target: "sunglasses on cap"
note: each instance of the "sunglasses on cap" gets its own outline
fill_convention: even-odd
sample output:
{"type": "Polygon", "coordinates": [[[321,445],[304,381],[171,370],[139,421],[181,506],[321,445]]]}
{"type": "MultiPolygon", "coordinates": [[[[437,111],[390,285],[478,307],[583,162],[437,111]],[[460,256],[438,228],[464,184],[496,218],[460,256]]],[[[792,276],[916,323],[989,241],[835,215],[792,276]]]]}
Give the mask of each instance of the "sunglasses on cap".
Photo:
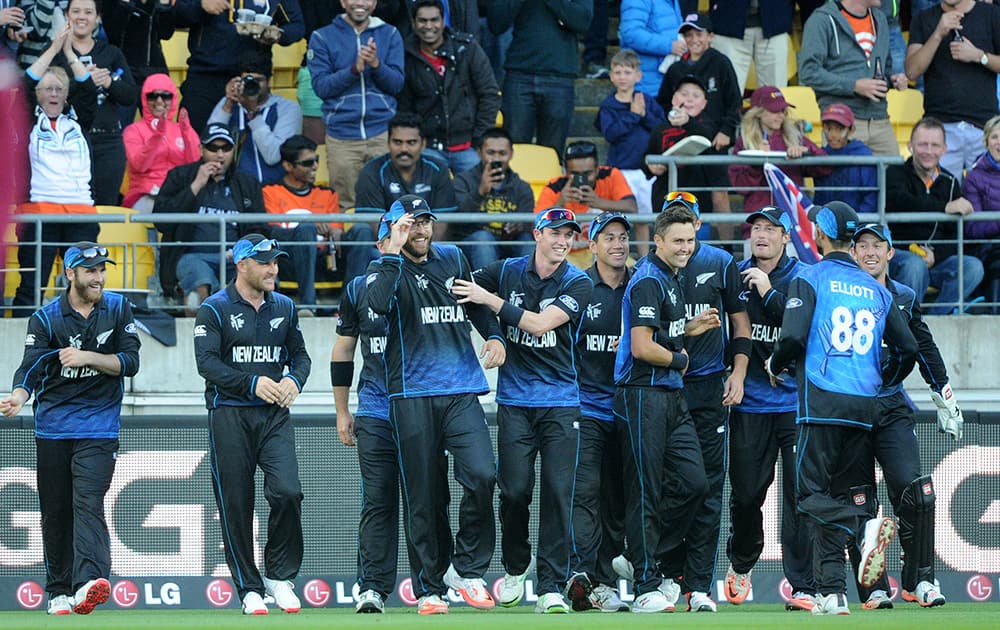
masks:
{"type": "Polygon", "coordinates": [[[597,147],[594,143],[587,141],[580,141],[569,144],[566,148],[564,154],[564,159],[569,160],[590,157],[597,158],[597,147]]]}
{"type": "Polygon", "coordinates": [[[279,245],[275,239],[264,239],[255,244],[250,244],[250,240],[242,239],[234,245],[233,256],[234,264],[246,259],[254,257],[257,253],[263,253],[278,249],[279,245]],[[248,249],[246,245],[250,245],[248,249]]]}
{"type": "Polygon", "coordinates": [[[598,234],[602,231],[607,224],[616,220],[624,223],[626,230],[631,230],[631,223],[623,213],[618,211],[605,211],[592,220],[588,232],[590,238],[595,239],[598,234]]]}
{"type": "Polygon", "coordinates": [[[572,221],[576,221],[575,213],[571,210],[560,208],[553,208],[542,212],[537,218],[535,222],[568,220],[572,221]]]}
{"type": "Polygon", "coordinates": [[[81,250],[74,247],[67,250],[65,260],[65,266],[68,268],[75,268],[83,264],[85,261],[100,258],[107,259],[108,255],[108,251],[107,247],[96,245],[81,250]]]}
{"type": "Polygon", "coordinates": [[[685,191],[672,191],[665,195],[661,211],[666,209],[672,205],[682,205],[693,212],[700,217],[698,198],[692,193],[685,191]]]}
{"type": "Polygon", "coordinates": [[[146,97],[148,101],[153,101],[159,99],[161,99],[165,101],[173,99],[173,93],[166,91],[154,91],[146,93],[146,97]]]}
{"type": "Polygon", "coordinates": [[[310,168],[317,165],[319,161],[318,158],[312,158],[310,159],[298,160],[293,162],[294,165],[303,167],[310,168]]]}
{"type": "Polygon", "coordinates": [[[274,239],[266,239],[259,242],[252,247],[249,255],[253,255],[257,253],[268,252],[278,248],[279,246],[278,242],[274,239]]]}

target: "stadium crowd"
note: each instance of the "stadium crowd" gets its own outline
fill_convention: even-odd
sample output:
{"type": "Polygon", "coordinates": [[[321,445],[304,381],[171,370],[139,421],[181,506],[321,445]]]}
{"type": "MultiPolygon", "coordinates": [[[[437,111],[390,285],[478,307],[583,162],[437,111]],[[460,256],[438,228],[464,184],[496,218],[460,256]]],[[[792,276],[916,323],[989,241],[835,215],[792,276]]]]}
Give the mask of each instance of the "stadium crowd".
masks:
{"type": "MultiPolygon", "coordinates": [[[[918,358],[944,430],[959,440],[963,420],[919,304],[935,294],[941,314],[974,295],[986,271],[978,257],[953,255],[954,223],[910,223],[893,235],[885,224],[861,224],[865,196],[823,198],[810,215],[822,260],[811,266],[785,253],[793,225],[762,191],[762,167],[681,167],[680,187],[738,188],[743,193],[745,257],[711,245],[700,212],[731,212],[728,196],[669,190],[664,170],[642,159],[702,140],[709,152],[779,151],[790,159],[830,153],[899,155],[887,108],[887,93],[923,76],[926,116],[913,127],[906,162],[887,171],[886,210],[961,213],[987,210],[1000,164],[995,73],[1000,69],[1000,8],[973,0],[947,0],[914,15],[902,66],[891,50],[896,15],[877,0],[829,0],[806,19],[797,75],[821,105],[825,146],[810,142],[783,92],[792,2],[752,0],[698,14],[696,2],[620,0],[622,48],[605,69],[594,55],[592,0],[537,2],[402,1],[22,0],[0,10],[6,41],[16,49],[34,111],[27,159],[31,175],[20,213],[94,214],[96,205],[126,204],[158,214],[315,213],[341,216],[327,223],[225,224],[228,259],[221,265],[217,224],[158,222],[162,287],[196,315],[195,348],[209,411],[215,491],[230,569],[246,614],[267,614],[265,594],[287,613],[300,609],[293,585],[302,554],[301,491],[288,412],[311,369],[296,322],[313,311],[315,276],[342,265],[345,286],[331,368],[340,439],[357,447],[366,493],[359,535],[359,612],[381,612],[395,580],[396,498],[402,496],[407,547],[420,614],[447,613],[447,587],[478,609],[497,604],[482,578],[494,546],[493,491],[498,488],[504,577],[496,595],[502,607],[520,603],[528,575],[537,575],[538,611],[673,612],[683,596],[690,611],[710,613],[728,447],[734,493],[724,596],[734,605],[746,601],[763,539],[760,509],[780,452],[785,470],[782,530],[785,574],[795,591],[788,609],[848,615],[843,558],[849,548],[863,608],[891,608],[884,576],[886,547],[898,530],[904,551],[903,598],[929,608],[946,603],[933,577],[933,481],[921,474],[911,415],[898,386],[918,358]],[[605,164],[593,142],[566,140],[580,68],[613,84],[595,123],[610,146],[605,164]],[[510,164],[515,144],[532,142],[555,149],[565,169],[535,197],[510,164]],[[271,92],[272,49],[306,38],[308,42],[295,101],[271,92]],[[264,568],[254,566],[249,529],[253,472],[262,467],[271,511],[264,568]],[[170,78],[159,41],[177,28],[189,29],[188,73],[179,87],[170,78]],[[500,220],[474,225],[447,222],[449,211],[519,212],[535,211],[534,229],[500,220]],[[496,459],[477,396],[489,390],[482,369],[499,368],[496,459]],[[890,493],[896,518],[878,517],[873,492],[875,460],[891,468],[890,493]],[[454,538],[446,520],[448,458],[463,492],[454,538]],[[528,524],[537,458],[541,456],[539,539],[530,543],[528,524]],[[365,356],[356,412],[346,406],[358,344],[365,356]],[[499,42],[511,34],[502,71],[483,46],[487,32],[499,42]],[[381,222],[344,228],[350,210],[384,212],[381,222]],[[297,281],[302,310],[274,290],[280,277],[297,281]],[[749,57],[761,82],[741,111],[749,57]],[[616,591],[616,575],[633,583],[636,600],[627,606],[616,591]],[[487,343],[477,358],[468,334],[471,323],[487,343]],[[330,187],[315,184],[324,147],[330,187]],[[648,235],[629,217],[657,213],[648,235]],[[974,81],[982,90],[955,89],[953,81],[974,81]],[[577,44],[584,35],[591,53],[581,61],[577,44]],[[602,212],[586,226],[575,213],[602,212]],[[642,260],[630,265],[632,239],[642,260]]],[[[127,301],[102,296],[107,253],[92,222],[19,226],[18,264],[32,269],[40,239],[43,280],[61,248],[68,290],[39,310],[31,272],[22,272],[13,314],[31,317],[26,355],[0,411],[13,416],[35,393],[39,451],[61,462],[38,473],[52,489],[42,505],[51,614],[88,613],[108,598],[106,531],[99,505],[111,477],[121,398],[113,384],[138,370],[138,342],[127,301]],[[96,434],[72,424],[58,403],[80,395],[84,377],[95,379],[105,426],[96,434]],[[75,494],[88,517],[74,539],[64,531],[66,485],[77,460],[94,476],[75,494]],[[86,322],[92,312],[126,331],[107,345],[86,322]]],[[[854,191],[872,180],[863,167],[789,167],[786,175],[800,185],[806,176],[854,191]]],[[[971,226],[969,236],[992,238],[990,223],[971,226]]]]}

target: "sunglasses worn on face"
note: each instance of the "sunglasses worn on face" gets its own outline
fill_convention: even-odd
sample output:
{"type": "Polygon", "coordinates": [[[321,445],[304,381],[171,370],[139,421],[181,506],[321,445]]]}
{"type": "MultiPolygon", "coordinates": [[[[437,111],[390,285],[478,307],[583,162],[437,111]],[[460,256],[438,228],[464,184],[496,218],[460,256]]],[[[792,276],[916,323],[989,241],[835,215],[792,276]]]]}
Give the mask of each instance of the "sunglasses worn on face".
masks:
{"type": "Polygon", "coordinates": [[[310,168],[318,164],[318,158],[312,158],[310,159],[300,160],[292,162],[295,165],[310,168]]]}
{"type": "Polygon", "coordinates": [[[564,155],[564,159],[575,159],[589,157],[597,157],[597,149],[596,145],[590,142],[574,142],[567,146],[564,155]]]}
{"type": "Polygon", "coordinates": [[[225,144],[216,144],[204,145],[205,150],[212,153],[223,152],[227,152],[232,150],[233,146],[227,143],[225,144]]]}
{"type": "Polygon", "coordinates": [[[154,91],[146,94],[147,101],[154,101],[158,99],[168,101],[173,99],[173,94],[169,92],[165,91],[154,91]]]}

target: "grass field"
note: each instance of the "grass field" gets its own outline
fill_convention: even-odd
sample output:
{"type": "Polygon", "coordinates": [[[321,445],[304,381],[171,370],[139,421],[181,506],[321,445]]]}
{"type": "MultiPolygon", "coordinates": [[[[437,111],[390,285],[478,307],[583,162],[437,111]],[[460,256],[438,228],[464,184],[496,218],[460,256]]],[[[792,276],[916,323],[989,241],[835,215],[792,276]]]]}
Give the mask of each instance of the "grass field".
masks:
{"type": "Polygon", "coordinates": [[[890,611],[863,611],[853,603],[851,617],[813,617],[808,613],[787,612],[779,605],[720,606],[720,612],[715,615],[682,613],[651,615],[584,613],[565,615],[535,615],[531,607],[524,606],[511,610],[479,611],[457,606],[446,616],[420,617],[413,608],[392,608],[382,615],[358,615],[349,609],[306,609],[294,615],[273,611],[267,617],[245,617],[236,610],[173,610],[139,611],[98,610],[88,616],[49,617],[43,612],[0,612],[0,628],[5,630],[59,628],[141,629],[145,630],[210,628],[217,630],[232,628],[334,628],[338,630],[358,628],[390,628],[397,630],[416,628],[441,628],[471,630],[531,630],[538,628],[571,628],[578,630],[613,628],[662,628],[667,624],[688,628],[760,628],[833,627],[887,630],[991,628],[1000,627],[1000,604],[949,604],[944,607],[924,610],[912,605],[898,605],[890,611]]]}

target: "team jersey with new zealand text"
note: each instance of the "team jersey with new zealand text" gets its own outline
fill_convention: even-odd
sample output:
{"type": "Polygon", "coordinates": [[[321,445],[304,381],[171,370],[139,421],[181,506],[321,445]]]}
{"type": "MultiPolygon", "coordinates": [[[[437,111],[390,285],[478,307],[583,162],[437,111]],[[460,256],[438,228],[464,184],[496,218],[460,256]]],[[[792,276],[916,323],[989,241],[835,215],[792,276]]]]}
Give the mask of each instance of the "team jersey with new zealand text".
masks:
{"type": "Polygon", "coordinates": [[[426,260],[414,262],[402,255],[385,255],[370,264],[365,279],[367,289],[362,307],[387,316],[387,339],[383,356],[385,376],[389,398],[412,398],[488,392],[489,388],[470,338],[470,322],[484,339],[497,339],[504,342],[496,317],[486,306],[473,304],[461,305],[450,291],[455,279],[471,280],[471,271],[465,257],[456,246],[432,244],[426,260]]]}
{"type": "Polygon", "coordinates": [[[22,362],[14,376],[12,389],[20,387],[35,396],[33,405],[36,437],[44,439],[109,439],[118,437],[124,377],[134,376],[138,372],[140,342],[130,303],[119,294],[107,291],[86,318],[72,308],[66,293],[35,312],[28,321],[22,362]],[[109,375],[90,367],[64,367],[59,358],[59,350],[70,347],[98,353],[115,355],[121,363],[121,374],[109,375]]]}
{"type": "Polygon", "coordinates": [[[366,288],[364,275],[353,279],[344,289],[339,309],[339,318],[336,331],[338,336],[355,337],[360,345],[363,363],[357,386],[358,405],[354,416],[375,418],[388,421],[388,399],[385,384],[384,364],[382,357],[386,343],[386,321],[384,317],[376,313],[369,307],[358,305],[364,303],[366,288]]]}
{"type": "MultiPolygon", "coordinates": [[[[796,382],[794,378],[785,378],[772,387],[764,367],[781,332],[781,326],[789,284],[807,265],[796,258],[782,254],[774,269],[767,274],[772,286],[763,297],[757,290],[745,285],[740,294],[740,299],[745,302],[751,326],[752,349],[744,385],[744,395],[741,403],[734,408],[743,412],[758,414],[792,412],[796,410],[798,405],[796,382]]],[[[740,272],[757,265],[755,258],[741,260],[737,265],[740,272]]]]}
{"type": "Polygon", "coordinates": [[[652,328],[654,341],[674,353],[680,353],[684,348],[685,304],[683,292],[677,276],[655,253],[650,253],[636,265],[622,300],[622,332],[616,357],[614,379],[617,386],[654,386],[676,391],[683,387],[681,369],[654,365],[632,357],[631,338],[631,329],[640,326],[652,328]]]}
{"type": "Polygon", "coordinates": [[[699,241],[687,264],[678,274],[684,292],[686,316],[689,320],[711,307],[717,308],[724,323],[722,327],[710,330],[700,335],[685,337],[685,344],[690,362],[684,378],[689,379],[716,374],[726,369],[727,319],[725,315],[745,311],[747,305],[739,299],[742,287],[738,270],[732,255],[721,249],[699,241]]]}
{"type": "Polygon", "coordinates": [[[904,315],[894,304],[888,291],[863,270],[845,252],[833,252],[811,267],[804,268],[790,284],[780,336],[771,359],[772,372],[777,374],[796,360],[799,395],[798,423],[837,424],[870,429],[876,409],[876,398],[884,379],[888,387],[898,383],[912,368],[916,351],[916,342],[909,330],[904,315]],[[880,355],[884,352],[898,353],[893,374],[882,374],[880,355]],[[887,347],[880,352],[884,340],[887,347]]]}
{"type": "Polygon", "coordinates": [[[500,404],[523,407],[578,407],[580,403],[574,347],[580,328],[584,308],[591,296],[593,283],[586,273],[564,260],[551,275],[543,279],[536,273],[533,254],[496,261],[473,273],[476,283],[514,305],[531,312],[540,313],[551,305],[565,312],[570,320],[538,337],[515,326],[504,325],[508,345],[506,361],[499,371],[496,400],[500,404]]]}
{"type": "Polygon", "coordinates": [[[594,285],[593,292],[585,310],[579,336],[576,343],[580,396],[581,416],[613,422],[614,375],[616,344],[621,335],[622,302],[627,284],[631,276],[631,271],[627,269],[624,280],[618,287],[611,287],[602,280],[595,264],[586,271],[594,285]]]}
{"type": "MultiPolygon", "coordinates": [[[[895,305],[907,318],[909,328],[917,342],[918,350],[916,364],[924,380],[933,391],[939,392],[949,381],[947,371],[939,350],[926,323],[922,318],[922,312],[916,299],[914,291],[907,286],[887,278],[886,287],[892,296],[895,305]]],[[[883,386],[878,393],[879,398],[894,395],[903,389],[902,382],[891,386],[883,386]]],[[[884,361],[883,370],[887,367],[884,361]]]]}
{"type": "Polygon", "coordinates": [[[265,376],[277,382],[288,375],[302,391],[312,365],[301,333],[295,306],[291,299],[277,292],[266,292],[259,310],[244,300],[232,283],[206,299],[198,310],[194,331],[195,357],[199,373],[206,381],[206,404],[209,409],[225,406],[263,406],[269,404],[254,394],[259,377],[265,376]]]}

